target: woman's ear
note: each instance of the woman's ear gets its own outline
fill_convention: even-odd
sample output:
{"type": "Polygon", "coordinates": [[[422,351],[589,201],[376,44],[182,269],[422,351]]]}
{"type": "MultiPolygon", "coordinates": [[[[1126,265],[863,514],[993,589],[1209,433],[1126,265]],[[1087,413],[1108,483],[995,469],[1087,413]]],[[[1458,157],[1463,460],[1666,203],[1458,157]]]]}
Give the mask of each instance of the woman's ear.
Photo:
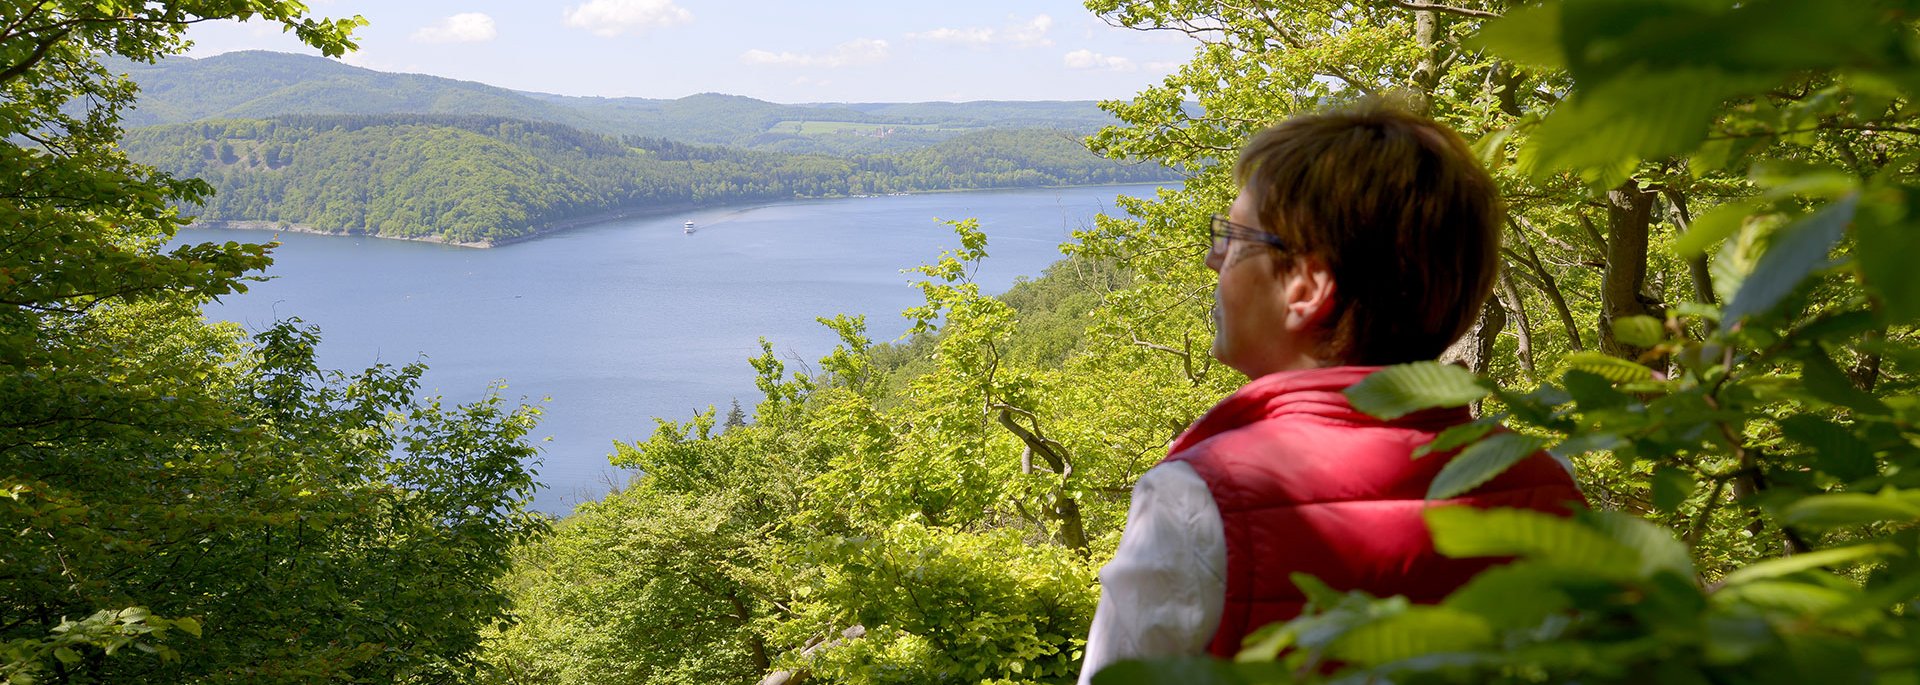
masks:
{"type": "Polygon", "coordinates": [[[1286,309],[1286,326],[1298,332],[1319,328],[1333,311],[1336,285],[1330,269],[1324,260],[1316,256],[1304,256],[1292,260],[1292,269],[1279,277],[1286,309]]]}

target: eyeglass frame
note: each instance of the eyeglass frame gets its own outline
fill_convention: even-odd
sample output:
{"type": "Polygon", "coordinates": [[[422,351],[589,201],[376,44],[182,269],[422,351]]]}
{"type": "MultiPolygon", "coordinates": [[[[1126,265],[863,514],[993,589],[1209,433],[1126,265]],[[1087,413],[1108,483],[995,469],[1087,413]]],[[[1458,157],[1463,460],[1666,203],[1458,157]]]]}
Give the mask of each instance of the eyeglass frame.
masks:
{"type": "Polygon", "coordinates": [[[1210,226],[1210,243],[1208,257],[1209,261],[1225,258],[1230,249],[1232,240],[1236,238],[1261,242],[1283,252],[1289,249],[1286,241],[1268,232],[1232,222],[1227,215],[1220,214],[1212,214],[1210,226]]]}

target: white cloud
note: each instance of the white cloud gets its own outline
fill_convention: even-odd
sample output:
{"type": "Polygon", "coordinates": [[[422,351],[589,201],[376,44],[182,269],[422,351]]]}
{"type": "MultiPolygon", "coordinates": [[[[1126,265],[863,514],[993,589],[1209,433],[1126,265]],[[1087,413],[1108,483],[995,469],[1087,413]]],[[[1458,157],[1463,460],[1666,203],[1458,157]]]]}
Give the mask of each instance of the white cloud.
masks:
{"type": "Polygon", "coordinates": [[[1086,49],[1082,49],[1064,54],[1064,65],[1072,69],[1119,71],[1133,71],[1138,68],[1134,61],[1125,57],[1104,55],[1086,49]]]}
{"type": "Polygon", "coordinates": [[[668,0],[590,0],[586,3],[570,7],[564,11],[565,24],[570,27],[586,29],[597,35],[610,37],[630,32],[637,33],[650,29],[687,23],[693,19],[692,13],[668,0]]]}
{"type": "Polygon", "coordinates": [[[1002,28],[971,27],[967,28],[942,28],[907,34],[908,39],[956,44],[983,49],[992,45],[1009,45],[1017,47],[1045,47],[1054,44],[1047,36],[1055,21],[1049,15],[1041,14],[1029,20],[1019,21],[1002,28]]]}
{"type": "Polygon", "coordinates": [[[445,18],[435,23],[417,30],[410,37],[411,41],[423,43],[468,43],[489,41],[497,36],[495,21],[489,15],[482,13],[460,13],[445,18]]]}
{"type": "Polygon", "coordinates": [[[821,67],[834,68],[878,63],[886,60],[890,53],[890,47],[886,40],[866,39],[857,39],[839,45],[824,53],[807,54],[788,52],[776,53],[764,50],[754,49],[741,54],[739,59],[746,64],[793,67],[821,67]]]}

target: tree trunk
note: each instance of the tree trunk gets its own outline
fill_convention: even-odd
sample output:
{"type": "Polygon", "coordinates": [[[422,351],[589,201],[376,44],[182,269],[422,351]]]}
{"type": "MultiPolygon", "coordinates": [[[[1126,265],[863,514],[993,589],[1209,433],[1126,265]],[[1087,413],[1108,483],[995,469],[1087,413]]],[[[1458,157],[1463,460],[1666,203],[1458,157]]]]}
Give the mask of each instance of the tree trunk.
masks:
{"type": "Polygon", "coordinates": [[[1088,544],[1081,512],[1076,500],[1066,492],[1066,483],[1073,473],[1072,463],[1064,445],[1045,436],[1041,431],[1037,417],[1026,411],[1010,405],[996,404],[998,422],[1026,445],[1022,457],[1023,468],[1031,469],[1033,456],[1038,456],[1061,479],[1054,492],[1055,503],[1046,513],[1059,524],[1058,539],[1061,544],[1082,555],[1088,554],[1088,544]],[[1032,422],[1031,428],[1020,425],[1014,416],[1015,411],[1032,422]]]}
{"type": "Polygon", "coordinates": [[[1633,360],[1646,350],[1620,342],[1614,335],[1613,322],[1626,317],[1648,314],[1648,309],[1642,298],[1646,278],[1648,255],[1648,239],[1655,194],[1640,189],[1635,181],[1630,180],[1608,193],[1608,235],[1605,241],[1607,262],[1603,276],[1601,298],[1601,313],[1598,327],[1600,351],[1609,355],[1633,360]]]}
{"type": "Polygon", "coordinates": [[[1536,372],[1532,346],[1532,328],[1525,304],[1517,288],[1509,271],[1510,265],[1502,263],[1497,282],[1500,302],[1506,305],[1516,326],[1517,342],[1516,352],[1523,370],[1530,375],[1536,372]]]}
{"type": "MultiPolygon", "coordinates": [[[[1482,307],[1473,327],[1444,351],[1438,360],[1443,363],[1463,365],[1475,374],[1484,375],[1489,370],[1497,338],[1507,323],[1507,309],[1494,297],[1489,297],[1482,307]]],[[[1480,413],[1480,402],[1475,402],[1471,407],[1473,415],[1477,417],[1480,413]]]]}
{"type": "Polygon", "coordinates": [[[1439,23],[1435,12],[1428,10],[1414,11],[1414,38],[1419,51],[1418,61],[1410,77],[1412,87],[1418,96],[1418,102],[1410,103],[1420,114],[1426,114],[1430,107],[1433,92],[1440,79],[1440,48],[1438,43],[1439,23]]]}
{"type": "MultiPolygon", "coordinates": [[[[1512,231],[1525,251],[1524,255],[1526,264],[1539,282],[1538,287],[1551,303],[1569,339],[1568,344],[1570,351],[1581,351],[1585,349],[1580,332],[1580,328],[1554,278],[1546,268],[1529,240],[1518,228],[1511,224],[1512,231]]],[[[1526,221],[1522,218],[1514,217],[1513,221],[1526,221]]]]}
{"type": "MultiPolygon", "coordinates": [[[[1708,304],[1716,304],[1716,298],[1707,256],[1703,253],[1687,259],[1689,274],[1693,287],[1693,296],[1696,302],[1708,304]]],[[[1683,233],[1691,230],[1691,214],[1685,194],[1676,189],[1668,189],[1665,194],[1671,205],[1676,223],[1683,233]]]]}

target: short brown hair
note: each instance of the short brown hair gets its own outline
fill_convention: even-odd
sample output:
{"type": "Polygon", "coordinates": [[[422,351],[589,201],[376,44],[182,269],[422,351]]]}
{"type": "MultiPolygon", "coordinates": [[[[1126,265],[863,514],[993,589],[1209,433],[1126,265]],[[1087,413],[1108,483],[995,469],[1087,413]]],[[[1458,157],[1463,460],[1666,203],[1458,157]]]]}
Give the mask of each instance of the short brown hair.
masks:
{"type": "Polygon", "coordinates": [[[1470,327],[1490,293],[1496,273],[1502,208],[1493,180],[1458,134],[1438,123],[1385,102],[1371,101],[1353,108],[1293,118],[1256,135],[1244,149],[1233,171],[1243,193],[1250,193],[1262,228],[1284,239],[1295,256],[1317,256],[1329,266],[1335,285],[1334,309],[1327,320],[1323,357],[1343,364],[1391,364],[1435,358],[1470,327]]]}

